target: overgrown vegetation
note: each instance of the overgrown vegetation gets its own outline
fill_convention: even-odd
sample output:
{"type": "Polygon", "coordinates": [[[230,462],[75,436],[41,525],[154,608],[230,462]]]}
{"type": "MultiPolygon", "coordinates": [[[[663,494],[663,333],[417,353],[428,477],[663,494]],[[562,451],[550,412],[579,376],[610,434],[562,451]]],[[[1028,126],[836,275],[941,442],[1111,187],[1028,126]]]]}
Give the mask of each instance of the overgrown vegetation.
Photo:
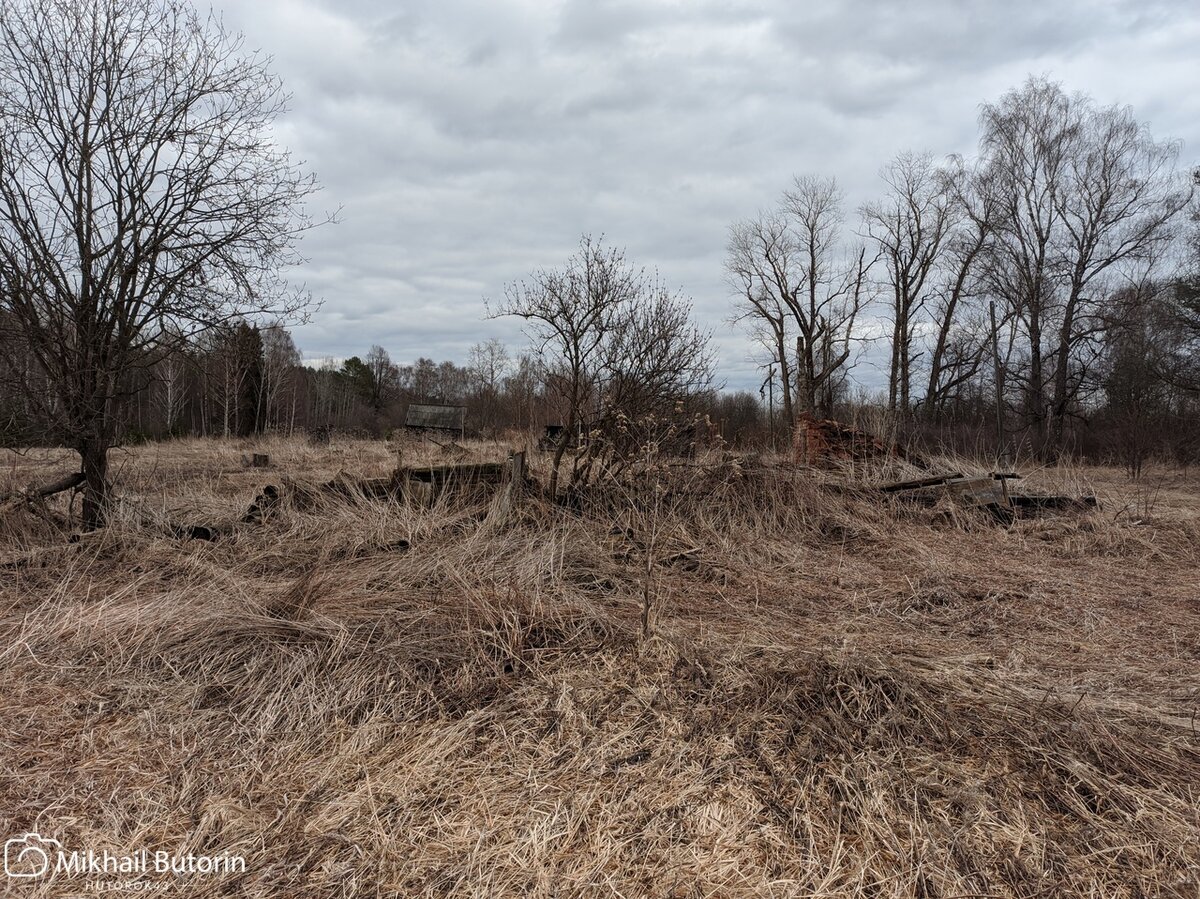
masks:
{"type": "MultiPolygon", "coordinates": [[[[183,0],[0,0],[0,733],[0,833],[52,835],[66,850],[238,854],[247,868],[185,879],[40,876],[22,886],[29,897],[165,887],[187,896],[561,896],[1194,897],[1200,894],[1200,488],[1187,471],[1200,452],[1200,216],[1176,144],[1154,137],[1127,107],[1104,106],[1038,77],[982,106],[978,153],[970,160],[903,151],[882,169],[881,198],[848,217],[836,179],[799,174],[775,206],[731,226],[726,261],[734,321],[764,350],[760,391],[724,392],[710,338],[686,296],[603,240],[585,235],[565,263],[510,282],[489,312],[521,319],[530,345],[519,351],[487,338],[463,361],[395,363],[384,347],[310,367],[287,330],[311,305],[281,274],[295,265],[315,182],[273,139],[285,96],[264,57],[183,0]],[[466,424],[437,439],[402,429],[411,403],[464,405],[466,424]],[[853,370],[882,344],[887,390],[865,392],[853,370]],[[1009,495],[1014,459],[1033,484],[1068,496],[1009,495]]],[[[459,420],[458,410],[425,409],[429,427],[459,420]]]]}
{"type": "MultiPolygon", "coordinates": [[[[396,464],[384,443],[337,440],[323,447],[274,438],[259,442],[176,441],[118,452],[122,486],[109,528],[67,544],[52,519],[23,510],[0,524],[1,569],[0,830],[51,833],[69,847],[217,850],[246,855],[246,875],[188,880],[187,896],[426,896],[563,895],[1192,896],[1200,886],[1200,745],[1194,717],[1200,696],[1200,612],[1195,603],[1200,497],[1194,480],[1153,471],[1153,492],[1098,468],[1040,472],[1032,480],[1064,492],[1096,489],[1104,507],[1095,514],[1019,522],[1003,529],[958,507],[912,508],[879,499],[871,486],[900,472],[888,467],[824,474],[798,470],[775,457],[707,455],[688,462],[656,459],[609,487],[595,486],[572,511],[530,497],[495,526],[486,497],[403,503],[335,498],[238,525],[263,473],[240,466],[240,452],[269,451],[278,477],[315,484],[343,471],[382,476],[396,464]],[[217,542],[177,540],[162,525],[177,520],[227,524],[232,534],[217,542]]],[[[66,453],[44,449],[5,457],[3,490],[63,469],[66,453]]],[[[439,461],[436,445],[404,444],[406,461],[439,461]]],[[[30,896],[65,895],[70,885],[50,881],[27,889],[30,896]]],[[[474,459],[502,458],[504,447],[473,443],[474,459]]],[[[550,459],[536,454],[531,469],[544,480],[550,459]]]]}

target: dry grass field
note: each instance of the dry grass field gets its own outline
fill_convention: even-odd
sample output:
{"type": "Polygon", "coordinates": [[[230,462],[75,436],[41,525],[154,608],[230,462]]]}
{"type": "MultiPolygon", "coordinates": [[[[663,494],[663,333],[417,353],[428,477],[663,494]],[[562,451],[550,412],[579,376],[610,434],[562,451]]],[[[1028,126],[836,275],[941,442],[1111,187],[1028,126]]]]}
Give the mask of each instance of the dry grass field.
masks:
{"type": "MultiPolygon", "coordinates": [[[[70,544],[52,516],[17,509],[0,523],[0,836],[36,831],[72,848],[242,854],[246,872],[161,882],[179,896],[378,897],[1192,897],[1200,887],[1200,479],[1174,472],[1151,473],[1136,487],[1114,470],[1036,471],[1032,484],[1098,495],[1100,511],[996,525],[954,506],[908,509],[870,490],[888,471],[814,474],[771,459],[707,459],[672,469],[658,494],[600,490],[569,510],[530,498],[502,518],[487,496],[400,503],[332,497],[255,523],[237,523],[262,484],[388,474],[397,460],[387,443],[339,440],[322,447],[296,441],[178,442],[118,451],[112,460],[120,501],[112,527],[70,544]],[[216,525],[228,532],[216,542],[173,538],[167,522],[216,525]],[[271,469],[244,469],[240,453],[269,451],[271,469]]],[[[74,470],[69,454],[50,450],[0,455],[0,493],[74,470]]],[[[86,895],[107,885],[60,877],[4,885],[14,897],[86,895]]],[[[502,459],[505,448],[472,444],[472,459],[502,459]]],[[[412,444],[404,462],[437,455],[412,444]]]]}

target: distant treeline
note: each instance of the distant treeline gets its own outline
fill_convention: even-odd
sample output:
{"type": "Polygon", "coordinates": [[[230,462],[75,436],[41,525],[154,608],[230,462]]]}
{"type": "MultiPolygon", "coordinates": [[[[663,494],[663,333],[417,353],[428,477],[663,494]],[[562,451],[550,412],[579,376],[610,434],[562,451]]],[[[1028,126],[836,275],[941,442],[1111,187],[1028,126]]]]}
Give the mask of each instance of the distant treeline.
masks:
{"type": "MultiPolygon", "coordinates": [[[[328,431],[383,437],[403,424],[409,402],[465,405],[467,432],[479,436],[497,436],[507,430],[540,432],[545,425],[562,423],[561,400],[547,389],[544,367],[529,354],[512,354],[500,341],[492,339],[475,345],[464,364],[421,357],[410,364],[396,364],[380,345],[340,363],[305,364],[289,330],[281,324],[259,325],[241,321],[150,355],[141,366],[126,373],[120,400],[121,442],[130,443],[187,436],[245,437],[259,434],[328,431]]],[[[767,440],[767,408],[757,395],[746,392],[709,391],[690,399],[690,411],[709,416],[731,443],[752,444],[767,440]]],[[[46,407],[53,413],[58,398],[47,382],[40,397],[31,389],[0,394],[3,442],[8,446],[42,444],[54,431],[46,407]]],[[[0,352],[0,378],[20,372],[21,383],[38,384],[36,362],[14,345],[0,352]]]]}
{"type": "MultiPolygon", "coordinates": [[[[185,436],[245,437],[266,433],[288,434],[326,431],[382,437],[403,425],[409,402],[464,405],[468,433],[493,438],[511,430],[539,434],[545,425],[563,422],[562,398],[548,388],[545,368],[532,354],[514,353],[494,338],[473,347],[465,364],[424,358],[398,365],[380,345],[340,363],[305,364],[288,329],[279,324],[261,326],[241,321],[155,355],[127,375],[120,402],[121,442],[131,443],[185,436]]],[[[1169,322],[1152,320],[1139,323],[1127,320],[1107,338],[1096,361],[1096,383],[1068,429],[1075,457],[1131,465],[1153,458],[1185,465],[1200,461],[1200,398],[1189,384],[1172,378],[1162,355],[1172,342],[1160,332],[1169,322]]],[[[976,376],[965,381],[937,416],[904,418],[888,408],[887,395],[840,384],[833,399],[832,415],[927,449],[986,454],[996,452],[996,405],[987,366],[980,366],[976,376]]],[[[762,392],[707,390],[688,398],[686,414],[710,420],[713,432],[733,447],[785,446],[789,431],[776,392],[764,385],[762,392]]],[[[47,384],[41,398],[26,390],[0,395],[5,445],[41,444],[54,431],[40,410],[54,407],[56,396],[47,384]]],[[[0,370],[23,369],[21,381],[36,384],[36,365],[14,345],[0,351],[0,370]]],[[[1163,286],[1163,290],[1188,291],[1186,283],[1163,286]]],[[[1020,424],[1008,409],[1010,428],[1020,424]]]]}

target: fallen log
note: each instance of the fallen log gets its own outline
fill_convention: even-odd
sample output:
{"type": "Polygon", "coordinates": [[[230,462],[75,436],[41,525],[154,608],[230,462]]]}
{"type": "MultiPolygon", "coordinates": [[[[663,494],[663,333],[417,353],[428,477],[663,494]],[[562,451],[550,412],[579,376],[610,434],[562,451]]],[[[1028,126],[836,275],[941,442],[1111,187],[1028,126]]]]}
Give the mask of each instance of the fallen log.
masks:
{"type": "Polygon", "coordinates": [[[885,484],[879,488],[881,493],[894,495],[899,499],[932,506],[946,496],[951,496],[964,503],[988,511],[1001,523],[1011,523],[1014,518],[1030,518],[1052,513],[1082,513],[1098,508],[1096,496],[1071,496],[1010,493],[1007,481],[1021,478],[1016,472],[991,473],[980,477],[966,477],[959,472],[949,474],[885,484]]]}
{"type": "Polygon", "coordinates": [[[16,491],[0,496],[0,502],[9,502],[15,499],[27,500],[37,498],[45,498],[81,485],[85,479],[82,472],[75,472],[43,486],[32,486],[22,490],[16,491]]]}
{"type": "Polygon", "coordinates": [[[205,541],[215,541],[221,536],[217,528],[204,525],[186,525],[174,523],[169,523],[168,530],[171,535],[179,539],[191,539],[205,541]]]}
{"type": "Polygon", "coordinates": [[[79,486],[85,481],[84,475],[80,472],[75,472],[43,486],[32,486],[22,491],[16,491],[0,497],[0,514],[4,514],[34,500],[46,498],[79,486]]]}
{"type": "Polygon", "coordinates": [[[317,484],[289,483],[264,486],[239,520],[243,523],[260,523],[275,515],[283,507],[285,499],[298,508],[310,508],[328,497],[375,500],[400,500],[413,497],[412,488],[419,488],[430,497],[447,488],[502,487],[504,492],[498,516],[503,517],[514,498],[528,489],[531,482],[525,462],[525,453],[514,453],[507,461],[496,462],[398,467],[389,476],[361,478],[341,470],[332,480],[317,484]]]}
{"type": "MultiPolygon", "coordinates": [[[[512,466],[512,462],[487,462],[483,463],[414,467],[403,469],[399,473],[401,478],[441,485],[453,481],[463,484],[475,483],[494,484],[501,483],[512,466]]],[[[524,460],[522,455],[522,470],[524,460]]]]}
{"type": "Polygon", "coordinates": [[[350,498],[384,499],[395,497],[399,491],[399,482],[395,476],[372,478],[355,478],[344,472],[340,472],[335,478],[323,484],[318,488],[323,492],[350,498]]]}

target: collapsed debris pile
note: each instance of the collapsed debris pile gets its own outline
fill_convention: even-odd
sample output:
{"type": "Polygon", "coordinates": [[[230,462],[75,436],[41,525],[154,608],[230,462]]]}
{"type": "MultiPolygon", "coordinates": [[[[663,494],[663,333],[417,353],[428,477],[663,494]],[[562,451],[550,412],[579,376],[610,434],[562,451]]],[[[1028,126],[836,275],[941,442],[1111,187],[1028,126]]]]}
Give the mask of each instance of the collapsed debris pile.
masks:
{"type": "Polygon", "coordinates": [[[912,480],[889,483],[880,488],[881,492],[909,502],[931,506],[949,497],[967,506],[986,511],[999,521],[1007,523],[1017,518],[1035,517],[1047,512],[1082,512],[1097,508],[1098,502],[1095,496],[1078,497],[1012,492],[1007,483],[1022,477],[1016,472],[997,472],[982,476],[968,476],[957,472],[912,480]]]}
{"type": "Polygon", "coordinates": [[[342,471],[329,481],[315,485],[302,483],[268,484],[261,490],[240,520],[244,523],[257,523],[271,517],[287,499],[300,508],[313,507],[323,498],[337,497],[352,499],[402,500],[416,496],[430,500],[448,489],[465,490],[480,488],[491,491],[506,487],[509,494],[526,489],[531,484],[525,463],[525,453],[513,453],[507,461],[440,465],[399,467],[386,477],[359,478],[342,471]]]}
{"type": "MultiPolygon", "coordinates": [[[[536,490],[523,452],[514,452],[504,461],[401,465],[384,477],[361,477],[342,470],[325,483],[294,481],[289,478],[263,486],[243,513],[219,522],[183,523],[150,511],[140,512],[145,523],[176,538],[210,541],[232,534],[238,524],[259,524],[273,517],[285,506],[310,509],[329,499],[401,501],[427,505],[449,491],[460,497],[501,495],[488,517],[493,524],[507,517],[516,496],[528,496],[536,490]]],[[[864,430],[840,422],[803,415],[797,421],[793,445],[796,463],[814,468],[844,469],[844,463],[877,463],[865,471],[880,471],[878,463],[899,459],[920,476],[879,485],[878,494],[910,505],[935,506],[945,501],[983,511],[1001,523],[1053,513],[1082,513],[1098,508],[1096,496],[1071,496],[1012,490],[1009,483],[1022,478],[1012,471],[970,475],[958,470],[937,473],[931,463],[864,430]]],[[[44,486],[33,486],[0,496],[0,517],[22,508],[63,529],[72,528],[72,521],[47,506],[46,499],[81,486],[83,475],[74,472],[44,486]]],[[[739,477],[745,468],[762,464],[757,456],[741,458],[726,452],[719,459],[709,458],[702,465],[674,461],[671,466],[705,470],[710,476],[739,477]]],[[[706,491],[709,480],[693,478],[690,483],[672,483],[666,495],[676,497],[693,490],[706,491]]],[[[258,452],[241,456],[243,467],[262,469],[276,467],[268,454],[258,452]]],[[[817,477],[827,488],[838,490],[836,473],[832,484],[828,478],[817,477]]],[[[780,470],[793,467],[781,461],[780,470]]],[[[790,476],[802,474],[793,468],[790,476]]]]}
{"type": "Polygon", "coordinates": [[[900,459],[927,470],[929,466],[925,460],[908,452],[898,444],[889,443],[866,431],[832,419],[818,419],[808,413],[802,413],[797,419],[793,435],[793,450],[796,463],[816,467],[834,467],[843,462],[865,462],[891,457],[900,459]]]}
{"type": "Polygon", "coordinates": [[[1048,495],[1009,490],[1009,482],[1022,479],[1017,472],[999,472],[970,476],[958,471],[938,473],[930,462],[895,443],[890,443],[866,431],[832,419],[818,419],[806,413],[798,417],[793,436],[793,450],[796,463],[818,468],[836,468],[846,463],[864,463],[892,458],[901,460],[926,473],[917,478],[887,483],[880,488],[881,492],[907,502],[931,506],[948,497],[961,504],[988,512],[997,520],[1006,523],[1018,518],[1034,517],[1050,512],[1084,512],[1098,507],[1095,496],[1048,495]]]}

